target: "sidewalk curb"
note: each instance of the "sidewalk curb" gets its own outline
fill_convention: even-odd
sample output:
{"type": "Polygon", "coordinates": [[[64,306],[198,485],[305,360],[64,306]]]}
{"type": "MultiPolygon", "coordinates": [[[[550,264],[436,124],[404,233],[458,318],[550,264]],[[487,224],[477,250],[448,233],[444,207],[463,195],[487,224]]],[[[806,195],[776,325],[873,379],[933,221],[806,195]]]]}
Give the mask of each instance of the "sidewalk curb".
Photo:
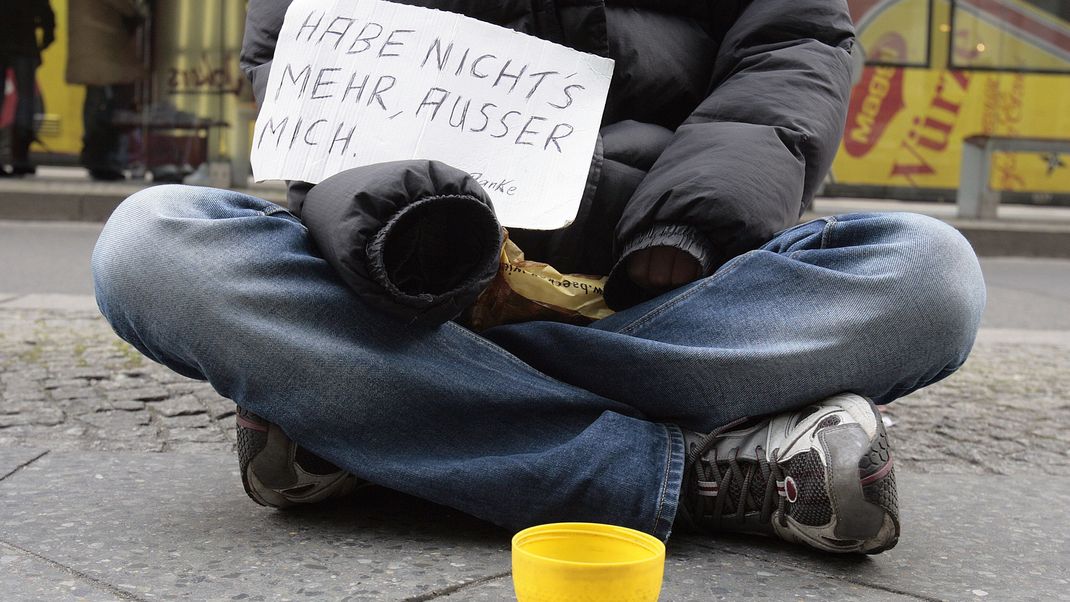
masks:
{"type": "MultiPolygon", "coordinates": [[[[1070,258],[1070,223],[1058,221],[1053,222],[1009,220],[1002,221],[949,219],[939,215],[932,215],[960,231],[980,257],[1023,257],[1070,258]]],[[[817,212],[809,211],[802,216],[804,221],[833,214],[826,211],[817,212]]],[[[888,201],[886,212],[903,211],[896,206],[896,201],[888,201]]],[[[850,213],[855,211],[849,210],[843,213],[850,213]]]]}
{"type": "Polygon", "coordinates": [[[1070,258],[1070,227],[1041,224],[982,222],[971,223],[959,220],[949,220],[948,223],[960,231],[973,247],[979,256],[1000,256],[1070,258]]]}
{"type": "MultiPolygon", "coordinates": [[[[107,186],[105,190],[94,190],[92,186],[87,186],[87,190],[77,191],[65,183],[62,190],[7,190],[0,192],[0,220],[101,222],[105,222],[118,205],[129,196],[152,186],[117,185],[107,186]]],[[[241,192],[285,205],[285,191],[270,189],[242,189],[241,192]]]]}
{"type": "Polygon", "coordinates": [[[25,192],[6,192],[0,200],[0,220],[66,221],[104,222],[127,195],[122,193],[113,193],[25,192]]]}
{"type": "Polygon", "coordinates": [[[38,293],[27,294],[9,293],[0,292],[0,310],[50,310],[98,312],[98,307],[94,295],[48,293],[44,294],[38,293]]]}
{"type": "MultiPolygon", "coordinates": [[[[1013,221],[971,221],[955,219],[943,220],[959,230],[969,241],[979,256],[1004,256],[1070,258],[1070,224],[1038,221],[1033,222],[1013,221]]],[[[126,197],[139,189],[128,190],[71,192],[67,191],[7,191],[0,199],[0,220],[21,220],[103,222],[126,197]]],[[[284,192],[273,190],[246,190],[245,192],[285,205],[284,192]]],[[[822,213],[807,212],[803,220],[819,217],[822,213]]],[[[895,210],[895,201],[887,201],[889,210],[895,210]]]]}

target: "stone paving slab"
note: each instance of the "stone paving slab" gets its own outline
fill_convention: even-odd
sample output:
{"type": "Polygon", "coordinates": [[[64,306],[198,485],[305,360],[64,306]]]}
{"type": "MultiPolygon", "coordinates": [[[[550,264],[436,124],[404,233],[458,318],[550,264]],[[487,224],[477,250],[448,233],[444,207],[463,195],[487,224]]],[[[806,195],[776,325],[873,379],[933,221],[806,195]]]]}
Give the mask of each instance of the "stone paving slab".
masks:
{"type": "MultiPolygon", "coordinates": [[[[740,537],[704,538],[689,536],[671,541],[661,600],[686,602],[691,601],[749,599],[773,600],[796,599],[935,600],[1070,600],[1070,479],[908,473],[899,475],[904,532],[897,548],[876,557],[834,557],[774,541],[740,537]]],[[[512,582],[507,577],[469,588],[446,599],[469,600],[509,600],[512,595],[512,582]]]]}
{"type": "Polygon", "coordinates": [[[40,457],[48,451],[40,448],[6,448],[0,447],[0,481],[11,476],[25,465],[29,464],[40,457]]]}
{"type": "MultiPolygon", "coordinates": [[[[0,545],[18,547],[25,554],[0,553],[28,566],[14,582],[15,599],[28,598],[48,575],[24,556],[31,553],[67,569],[87,588],[106,586],[128,599],[190,599],[509,600],[512,594],[509,566],[509,533],[456,512],[382,489],[333,505],[284,513],[255,506],[241,491],[233,456],[222,454],[82,453],[52,452],[0,483],[0,545]]],[[[681,537],[670,542],[663,601],[727,599],[951,599],[1069,600],[1070,479],[1039,476],[992,476],[908,473],[901,475],[904,532],[899,547],[876,557],[832,557],[774,541],[748,538],[681,537]]]]}
{"type": "MultiPolygon", "coordinates": [[[[917,601],[918,596],[888,591],[781,564],[715,551],[686,542],[674,543],[670,544],[660,600],[664,602],[705,602],[719,600],[863,600],[867,602],[902,601],[917,601]]],[[[465,588],[440,599],[457,602],[472,600],[503,601],[515,600],[511,577],[505,576],[465,588]]]]}
{"type": "MultiPolygon", "coordinates": [[[[228,454],[71,453],[53,452],[0,483],[0,542],[30,551],[129,594],[132,599],[261,599],[400,600],[509,571],[509,536],[504,531],[451,510],[380,489],[356,499],[310,511],[280,512],[256,506],[242,491],[235,458],[228,454]]],[[[8,590],[28,594],[37,588],[31,579],[23,589],[8,590]]]]}
{"type": "Polygon", "coordinates": [[[770,541],[734,538],[698,542],[714,553],[730,553],[892,591],[908,592],[924,599],[955,600],[1070,600],[1070,478],[1023,475],[995,476],[903,473],[898,475],[903,532],[898,547],[879,556],[866,558],[838,557],[797,549],[770,541]]]}
{"type": "Polygon", "coordinates": [[[51,602],[82,601],[113,601],[122,599],[113,594],[97,589],[94,583],[81,578],[77,575],[11,546],[0,543],[0,591],[11,600],[47,600],[51,602]]]}

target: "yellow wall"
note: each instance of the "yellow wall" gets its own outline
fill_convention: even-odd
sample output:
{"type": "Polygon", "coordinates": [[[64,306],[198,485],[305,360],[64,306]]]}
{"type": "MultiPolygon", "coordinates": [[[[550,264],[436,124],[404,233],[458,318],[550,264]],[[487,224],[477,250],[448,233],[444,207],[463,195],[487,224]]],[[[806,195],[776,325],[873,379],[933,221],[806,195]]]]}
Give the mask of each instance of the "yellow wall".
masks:
{"type": "Polygon", "coordinates": [[[80,152],[83,132],[82,119],[82,107],[85,93],[84,87],[66,84],[64,75],[68,50],[67,14],[68,0],[51,0],[51,5],[56,16],[56,42],[43,53],[43,63],[37,73],[38,83],[41,89],[45,108],[45,121],[39,136],[45,145],[35,144],[32,150],[69,154],[76,154],[80,152]]]}

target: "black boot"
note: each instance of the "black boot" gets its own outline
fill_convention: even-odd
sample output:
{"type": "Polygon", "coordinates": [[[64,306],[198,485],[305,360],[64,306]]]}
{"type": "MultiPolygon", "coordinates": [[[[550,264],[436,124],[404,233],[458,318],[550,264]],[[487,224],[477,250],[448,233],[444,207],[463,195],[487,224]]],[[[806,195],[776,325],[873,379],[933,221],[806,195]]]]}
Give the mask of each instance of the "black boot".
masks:
{"type": "Polygon", "coordinates": [[[29,161],[29,149],[34,137],[33,132],[19,129],[15,129],[12,133],[12,165],[11,174],[16,176],[31,175],[36,173],[36,167],[29,161]]]}

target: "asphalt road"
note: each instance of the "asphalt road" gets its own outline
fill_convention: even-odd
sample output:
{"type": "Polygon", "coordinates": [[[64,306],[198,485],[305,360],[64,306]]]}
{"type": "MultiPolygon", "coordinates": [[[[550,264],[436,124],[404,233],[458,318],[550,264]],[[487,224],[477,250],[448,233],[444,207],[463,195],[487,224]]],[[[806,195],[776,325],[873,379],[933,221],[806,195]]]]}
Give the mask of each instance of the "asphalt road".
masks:
{"type": "Polygon", "coordinates": [[[104,224],[96,223],[40,222],[18,221],[0,221],[0,292],[6,295],[15,294],[49,293],[70,294],[93,294],[93,288],[89,263],[93,246],[104,224]]]}
{"type": "MultiPolygon", "coordinates": [[[[37,293],[51,293],[88,295],[93,293],[89,262],[93,245],[103,224],[51,222],[0,221],[0,295],[7,296],[37,293]]],[[[981,261],[988,286],[988,305],[982,326],[988,328],[1006,328],[1040,330],[1070,330],[1070,260],[1023,258],[986,258],[981,261]]]]}

